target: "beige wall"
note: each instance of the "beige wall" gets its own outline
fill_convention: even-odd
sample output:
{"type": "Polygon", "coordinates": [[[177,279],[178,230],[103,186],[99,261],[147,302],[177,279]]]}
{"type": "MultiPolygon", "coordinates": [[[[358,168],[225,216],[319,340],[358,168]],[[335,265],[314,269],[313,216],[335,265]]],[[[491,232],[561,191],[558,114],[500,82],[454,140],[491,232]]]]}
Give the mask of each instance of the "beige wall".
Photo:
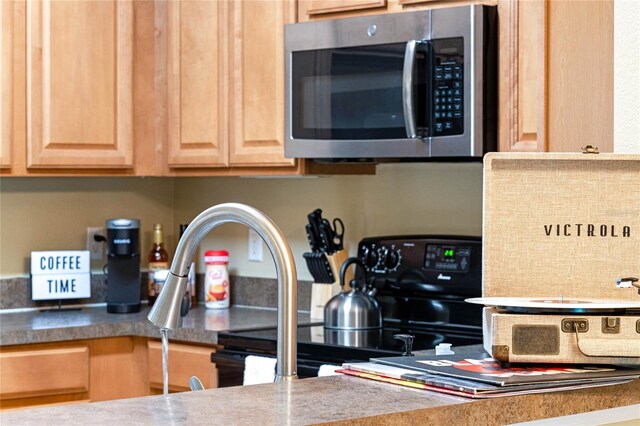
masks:
{"type": "MultiPolygon", "coordinates": [[[[309,248],[305,232],[307,214],[316,208],[322,208],[324,218],[341,217],[346,227],[346,245],[353,256],[357,250],[357,241],[366,236],[401,234],[442,234],[481,235],[482,181],[482,165],[478,162],[461,164],[451,163],[435,163],[388,165],[379,165],[375,176],[264,179],[242,178],[197,178],[177,179],[175,183],[175,223],[187,222],[209,206],[225,202],[239,202],[248,204],[261,210],[275,221],[285,235],[292,249],[300,279],[311,280],[302,255],[309,248]]],[[[275,277],[275,269],[264,244],[265,258],[264,262],[247,262],[248,230],[240,225],[226,224],[210,232],[200,248],[199,259],[207,249],[226,249],[230,251],[230,267],[233,273],[245,276],[262,277],[275,277]]]]}
{"type": "MultiPolygon", "coordinates": [[[[482,172],[480,163],[427,163],[378,166],[376,176],[260,179],[254,178],[32,178],[3,178],[0,182],[0,276],[7,277],[29,274],[29,253],[34,250],[67,250],[84,249],[86,226],[103,226],[105,219],[116,217],[135,217],[142,221],[143,253],[150,249],[151,225],[156,222],[165,224],[169,251],[174,250],[178,224],[189,221],[207,207],[224,202],[242,202],[262,210],[276,222],[290,242],[301,279],[311,280],[301,254],[308,249],[304,228],[307,214],[319,206],[327,218],[341,217],[345,223],[348,249],[354,255],[357,243],[363,236],[415,233],[440,233],[481,235],[482,172]]],[[[206,248],[223,248],[231,251],[230,269],[236,274],[258,277],[275,277],[275,270],[266,248],[264,262],[247,262],[247,231],[242,225],[226,224],[212,231],[201,246],[198,258],[206,248]]],[[[198,270],[203,270],[202,262],[198,262],[198,270]]],[[[102,265],[94,262],[94,270],[102,265]]]]}
{"type": "Polygon", "coordinates": [[[615,0],[614,5],[614,151],[621,153],[640,153],[640,108],[640,56],[637,51],[640,45],[640,28],[637,24],[640,20],[640,3],[636,0],[615,0]]]}
{"type": "MultiPolygon", "coordinates": [[[[91,226],[104,226],[106,219],[117,217],[128,217],[140,219],[142,223],[141,237],[144,253],[150,248],[152,222],[158,222],[170,226],[173,222],[173,180],[164,178],[4,178],[0,178],[0,277],[27,276],[30,269],[30,252],[40,250],[84,250],[86,245],[86,227],[91,226]]],[[[92,269],[100,269],[105,262],[92,262],[92,269]]]]}

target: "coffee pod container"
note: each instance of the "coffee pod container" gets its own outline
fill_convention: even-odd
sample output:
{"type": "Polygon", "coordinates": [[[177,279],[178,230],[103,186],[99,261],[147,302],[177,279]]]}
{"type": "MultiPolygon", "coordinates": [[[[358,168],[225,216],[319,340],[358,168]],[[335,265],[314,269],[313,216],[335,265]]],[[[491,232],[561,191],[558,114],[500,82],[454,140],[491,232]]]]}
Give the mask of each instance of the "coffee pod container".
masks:
{"type": "Polygon", "coordinates": [[[205,304],[206,308],[215,309],[221,309],[228,308],[230,303],[230,290],[228,268],[227,268],[229,257],[228,251],[223,250],[210,250],[205,252],[205,262],[206,266],[205,277],[205,304]]]}

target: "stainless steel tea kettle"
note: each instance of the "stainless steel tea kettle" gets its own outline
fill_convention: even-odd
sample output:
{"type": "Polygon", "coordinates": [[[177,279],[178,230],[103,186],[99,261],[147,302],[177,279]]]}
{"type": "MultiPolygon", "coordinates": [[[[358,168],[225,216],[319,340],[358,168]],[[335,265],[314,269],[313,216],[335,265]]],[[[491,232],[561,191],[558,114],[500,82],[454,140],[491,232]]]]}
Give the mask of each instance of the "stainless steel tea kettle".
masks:
{"type": "Polygon", "coordinates": [[[368,330],[381,328],[382,324],[382,316],[380,307],[377,301],[374,297],[375,292],[375,288],[369,291],[367,290],[366,275],[366,270],[364,264],[358,259],[354,257],[346,259],[341,268],[340,275],[340,281],[343,291],[329,300],[324,309],[324,327],[328,329],[351,330],[368,330]],[[364,273],[363,281],[361,282],[356,278],[351,281],[351,291],[345,291],[345,275],[348,267],[353,264],[359,266],[364,273]]]}

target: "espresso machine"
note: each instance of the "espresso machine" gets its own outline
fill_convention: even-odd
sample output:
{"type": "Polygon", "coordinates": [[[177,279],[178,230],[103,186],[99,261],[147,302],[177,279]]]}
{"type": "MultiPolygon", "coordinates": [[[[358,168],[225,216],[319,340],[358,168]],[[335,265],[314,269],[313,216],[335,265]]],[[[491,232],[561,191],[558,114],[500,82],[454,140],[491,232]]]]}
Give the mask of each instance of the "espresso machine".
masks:
{"type": "Polygon", "coordinates": [[[139,238],[140,221],[136,219],[111,219],[106,221],[108,258],[107,263],[107,313],[132,313],[140,311],[140,304],[141,284],[139,238]]]}

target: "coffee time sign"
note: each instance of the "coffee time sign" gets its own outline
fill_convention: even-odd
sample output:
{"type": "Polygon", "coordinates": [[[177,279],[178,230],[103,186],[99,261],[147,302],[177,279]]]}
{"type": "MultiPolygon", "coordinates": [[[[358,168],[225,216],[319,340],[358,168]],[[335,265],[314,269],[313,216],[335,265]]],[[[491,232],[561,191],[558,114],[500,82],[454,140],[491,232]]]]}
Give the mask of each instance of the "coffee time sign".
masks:
{"type": "Polygon", "coordinates": [[[31,270],[32,300],[51,300],[85,298],[90,298],[90,251],[33,251],[31,255],[31,270]]]}

